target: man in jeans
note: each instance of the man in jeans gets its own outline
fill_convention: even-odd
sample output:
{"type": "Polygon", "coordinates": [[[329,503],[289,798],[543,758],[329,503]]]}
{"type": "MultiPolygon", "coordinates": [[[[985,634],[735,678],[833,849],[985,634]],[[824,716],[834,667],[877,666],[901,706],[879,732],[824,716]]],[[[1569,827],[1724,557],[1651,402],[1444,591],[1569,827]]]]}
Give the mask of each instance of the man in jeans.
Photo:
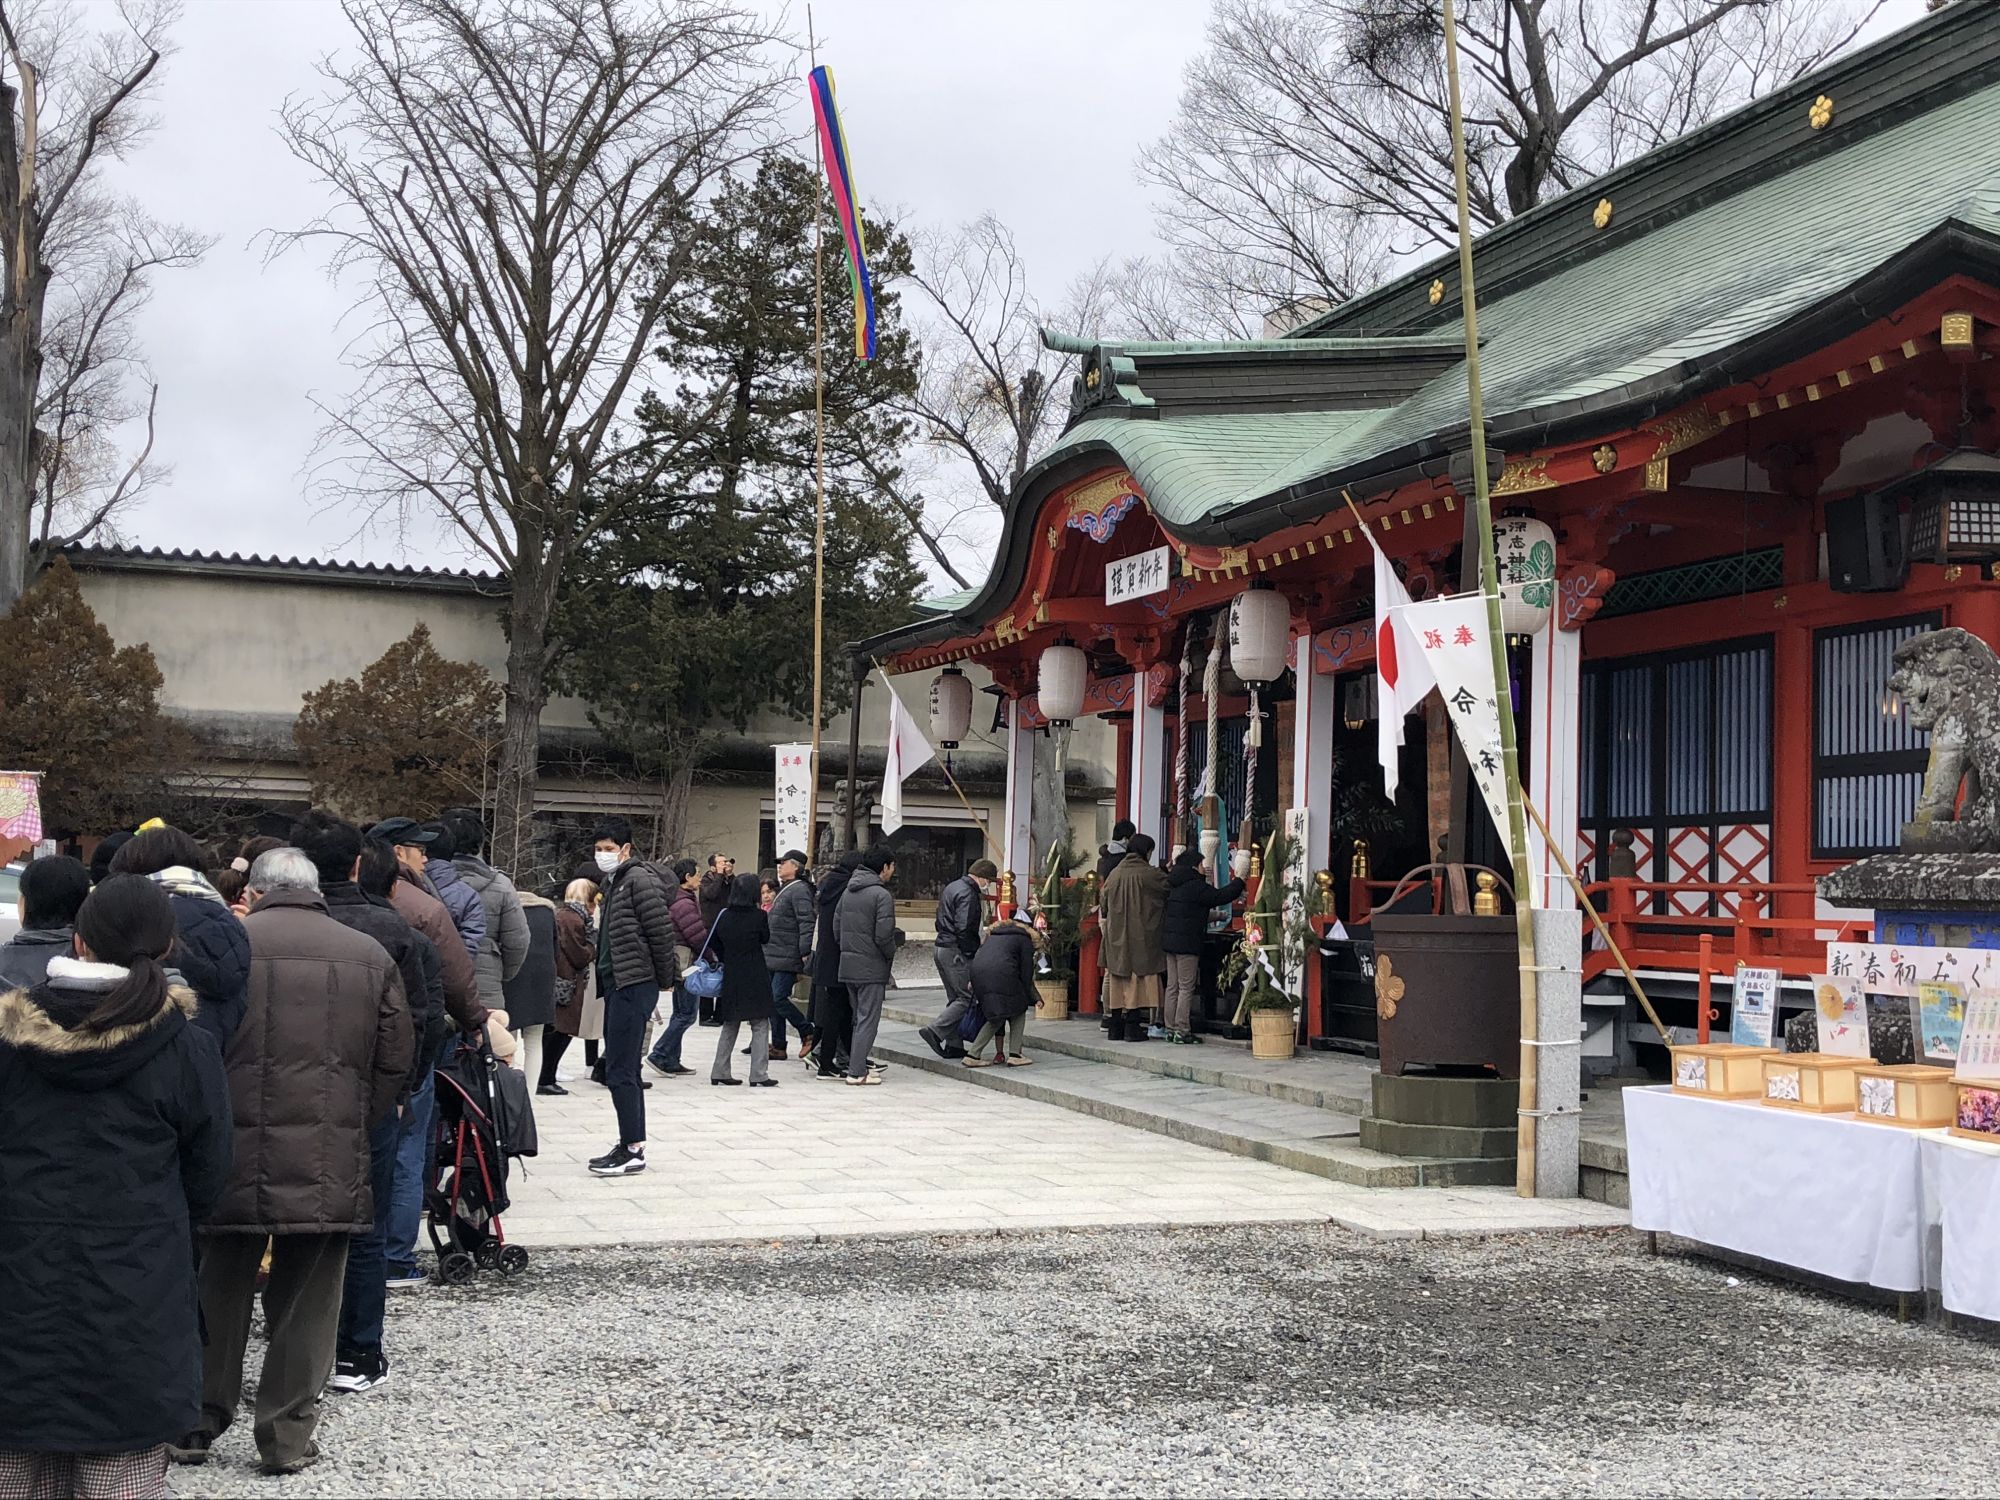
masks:
{"type": "Polygon", "coordinates": [[[993,861],[983,858],[974,862],[964,877],[945,886],[938,901],[935,922],[934,960],[946,993],[945,1009],[918,1034],[940,1058],[963,1058],[966,1053],[959,1036],[959,1026],[972,1007],[971,963],[980,943],[984,903],[990,887],[998,881],[998,870],[993,861]]]}
{"type": "Polygon", "coordinates": [[[618,1122],[619,1140],[608,1153],[589,1162],[589,1171],[600,1176],[631,1175],[645,1170],[645,1116],[640,1067],[647,1024],[663,992],[677,984],[676,929],[670,910],[670,888],[656,867],[634,859],[629,819],[611,816],[598,825],[595,847],[597,865],[603,873],[597,961],[598,990],[605,1000],[603,1060],[618,1122]]]}
{"type": "MultiPolygon", "coordinates": [[[[669,911],[676,934],[676,976],[686,972],[706,944],[708,929],[701,918],[698,906],[699,866],[691,859],[681,859],[671,867],[679,883],[670,899],[669,911]]],[[[681,1053],[684,1034],[695,1023],[698,1011],[697,1000],[677,977],[674,987],[672,1017],[648,1056],[648,1065],[665,1076],[687,1076],[694,1071],[683,1064],[681,1053]]]]}
{"type": "Polygon", "coordinates": [[[868,1057],[876,1039],[897,942],[893,897],[889,885],[895,869],[893,850],[883,843],[868,849],[840,901],[836,916],[840,953],[839,978],[849,991],[854,1016],[847,1084],[851,1086],[880,1085],[882,1076],[869,1070],[868,1057]]]}

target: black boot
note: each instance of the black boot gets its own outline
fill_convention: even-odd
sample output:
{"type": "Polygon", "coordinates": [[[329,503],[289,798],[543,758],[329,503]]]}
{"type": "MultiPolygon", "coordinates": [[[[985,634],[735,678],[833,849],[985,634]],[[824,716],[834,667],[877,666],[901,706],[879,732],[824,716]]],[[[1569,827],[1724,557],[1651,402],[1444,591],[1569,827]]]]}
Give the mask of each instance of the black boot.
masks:
{"type": "Polygon", "coordinates": [[[1151,1011],[1138,1010],[1127,1013],[1126,1032],[1125,1040],[1136,1043],[1150,1041],[1149,1031],[1151,1020],[1151,1011]]]}
{"type": "Polygon", "coordinates": [[[1125,1011],[1111,1011],[1106,1013],[1105,1026],[1107,1040],[1116,1042],[1125,1040],[1125,1011]]]}

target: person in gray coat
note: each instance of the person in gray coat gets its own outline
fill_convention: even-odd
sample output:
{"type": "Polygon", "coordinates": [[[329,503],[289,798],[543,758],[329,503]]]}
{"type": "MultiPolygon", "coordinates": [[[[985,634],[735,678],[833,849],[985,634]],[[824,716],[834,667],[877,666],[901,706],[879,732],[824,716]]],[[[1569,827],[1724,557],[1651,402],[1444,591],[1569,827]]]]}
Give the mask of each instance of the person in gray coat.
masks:
{"type": "Polygon", "coordinates": [[[851,1086],[878,1085],[882,1078],[868,1068],[868,1058],[878,1032],[898,936],[891,887],[895,868],[894,853],[885,843],[869,848],[841,899],[836,915],[840,954],[839,979],[848,989],[854,1017],[847,1084],[851,1086]]]}
{"type": "Polygon", "coordinates": [[[812,1026],[794,1001],[794,990],[810,959],[817,919],[814,886],[804,873],[808,857],[795,849],[785,854],[777,867],[779,890],[768,912],[769,937],[763,946],[775,1014],[772,1023],[770,1056],[781,1059],[787,1056],[785,1026],[789,1020],[800,1036],[802,1059],[809,1060],[816,1040],[812,1026]]]}
{"type": "Polygon", "coordinates": [[[506,982],[513,979],[527,959],[530,946],[530,932],[520,897],[511,879],[478,856],[488,834],[478,815],[462,808],[449,810],[443,817],[455,848],[453,863],[463,881],[476,893],[486,920],[475,958],[476,982],[482,997],[489,1005],[503,1004],[506,982]]]}

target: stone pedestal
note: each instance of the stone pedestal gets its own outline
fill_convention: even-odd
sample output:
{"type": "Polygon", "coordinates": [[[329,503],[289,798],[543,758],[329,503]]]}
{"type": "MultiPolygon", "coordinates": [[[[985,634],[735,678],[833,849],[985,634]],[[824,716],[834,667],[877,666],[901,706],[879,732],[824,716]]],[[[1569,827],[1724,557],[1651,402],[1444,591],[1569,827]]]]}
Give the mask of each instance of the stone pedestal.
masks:
{"type": "Polygon", "coordinates": [[[2000,853],[1942,852],[1903,852],[1864,859],[1819,880],[1820,897],[1834,906],[1874,909],[1876,941],[1917,946],[2000,947],[2000,853]]]}

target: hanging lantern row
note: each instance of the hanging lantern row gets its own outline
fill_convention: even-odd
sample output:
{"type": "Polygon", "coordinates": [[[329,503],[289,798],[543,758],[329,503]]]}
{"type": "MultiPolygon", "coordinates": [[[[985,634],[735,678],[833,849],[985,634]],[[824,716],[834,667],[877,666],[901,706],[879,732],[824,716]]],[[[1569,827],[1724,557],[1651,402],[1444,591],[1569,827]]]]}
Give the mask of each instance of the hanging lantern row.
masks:
{"type": "Polygon", "coordinates": [[[957,749],[970,730],[973,695],[971,683],[963,671],[955,667],[948,667],[941,672],[931,685],[929,706],[932,743],[947,751],[957,749]]]}
{"type": "Polygon", "coordinates": [[[1532,636],[1545,626],[1552,615],[1556,591],[1556,540],[1554,530],[1545,522],[1531,515],[1504,516],[1494,522],[1494,537],[1500,587],[1502,627],[1508,636],[1532,636]]]}

